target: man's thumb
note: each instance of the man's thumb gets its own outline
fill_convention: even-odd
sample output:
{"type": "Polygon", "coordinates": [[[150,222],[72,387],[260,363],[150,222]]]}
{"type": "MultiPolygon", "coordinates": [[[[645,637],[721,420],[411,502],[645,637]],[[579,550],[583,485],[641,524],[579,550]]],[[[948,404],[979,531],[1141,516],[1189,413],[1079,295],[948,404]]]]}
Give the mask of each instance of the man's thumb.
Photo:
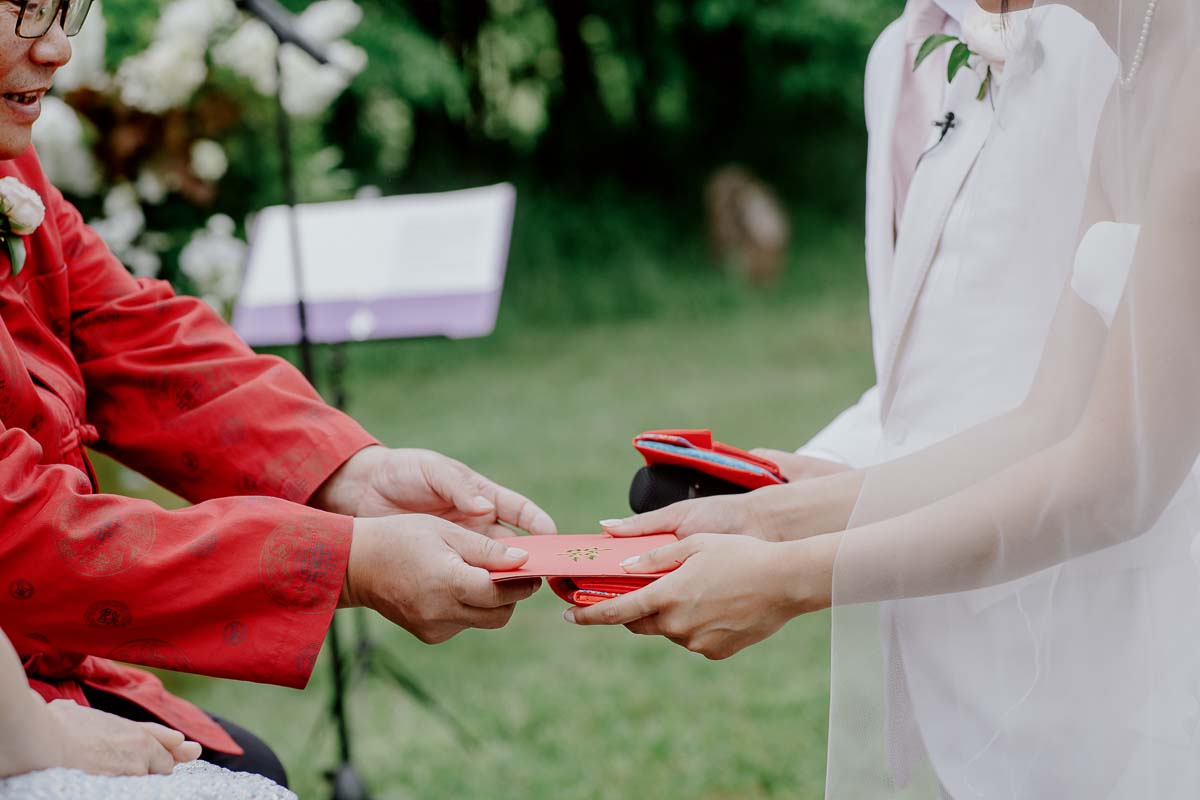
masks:
{"type": "Polygon", "coordinates": [[[528,560],[529,554],[526,550],[491,539],[481,534],[455,526],[453,532],[445,537],[448,544],[458,553],[465,563],[488,570],[508,570],[517,569],[528,560]]]}

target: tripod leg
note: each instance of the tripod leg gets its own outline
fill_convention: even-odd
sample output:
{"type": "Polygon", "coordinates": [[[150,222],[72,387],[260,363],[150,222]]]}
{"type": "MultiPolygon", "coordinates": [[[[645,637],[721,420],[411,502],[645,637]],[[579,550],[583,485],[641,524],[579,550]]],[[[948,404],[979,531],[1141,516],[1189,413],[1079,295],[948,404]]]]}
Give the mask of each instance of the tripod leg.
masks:
{"type": "Polygon", "coordinates": [[[338,630],[338,616],[336,612],[330,625],[328,639],[331,655],[333,686],[333,693],[331,709],[337,732],[339,756],[338,766],[328,774],[333,785],[333,800],[371,800],[364,783],[352,763],[351,743],[347,713],[345,703],[348,676],[338,630]]]}
{"type": "Polygon", "coordinates": [[[479,745],[479,740],[432,694],[409,673],[391,653],[371,644],[369,652],[373,664],[377,664],[386,675],[414,699],[430,711],[444,720],[454,731],[460,742],[469,749],[479,745]]]}

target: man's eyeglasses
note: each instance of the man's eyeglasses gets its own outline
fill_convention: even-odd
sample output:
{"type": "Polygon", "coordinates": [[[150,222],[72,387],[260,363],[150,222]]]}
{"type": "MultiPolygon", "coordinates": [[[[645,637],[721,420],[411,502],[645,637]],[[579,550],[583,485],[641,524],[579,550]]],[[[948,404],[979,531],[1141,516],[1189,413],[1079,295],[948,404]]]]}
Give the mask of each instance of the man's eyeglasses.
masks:
{"type": "Polygon", "coordinates": [[[63,31],[68,36],[75,36],[80,30],[92,4],[92,0],[14,0],[20,8],[16,26],[16,34],[22,38],[40,38],[50,31],[55,20],[61,17],[63,31]]]}

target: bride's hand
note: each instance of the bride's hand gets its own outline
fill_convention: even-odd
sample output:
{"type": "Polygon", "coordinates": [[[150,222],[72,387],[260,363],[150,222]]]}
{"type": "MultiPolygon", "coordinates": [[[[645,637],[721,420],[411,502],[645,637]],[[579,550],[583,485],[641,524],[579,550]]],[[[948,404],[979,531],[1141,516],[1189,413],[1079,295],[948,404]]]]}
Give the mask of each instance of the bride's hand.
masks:
{"type": "Polygon", "coordinates": [[[772,538],[759,522],[752,500],[755,493],[731,495],[720,495],[681,501],[659,509],[621,519],[601,520],[600,525],[605,532],[615,537],[633,537],[661,533],[672,533],[681,539],[701,533],[739,534],[760,539],[772,538]]]}
{"type": "Polygon", "coordinates": [[[567,621],[580,625],[626,625],[633,633],[664,636],[679,645],[712,659],[724,659],[772,635],[794,616],[829,606],[833,547],[821,537],[788,543],[770,543],[743,536],[723,536],[700,534],[649,552],[624,567],[632,575],[674,570],[643,589],[587,607],[574,607],[565,613],[567,621]]]}
{"type": "Polygon", "coordinates": [[[605,532],[618,537],[639,536],[657,533],[672,533],[681,539],[700,533],[738,534],[768,541],[790,541],[843,530],[847,525],[861,489],[863,472],[847,470],[822,477],[762,488],[744,494],[722,495],[683,501],[654,511],[621,519],[604,520],[600,523],[605,532]]]}

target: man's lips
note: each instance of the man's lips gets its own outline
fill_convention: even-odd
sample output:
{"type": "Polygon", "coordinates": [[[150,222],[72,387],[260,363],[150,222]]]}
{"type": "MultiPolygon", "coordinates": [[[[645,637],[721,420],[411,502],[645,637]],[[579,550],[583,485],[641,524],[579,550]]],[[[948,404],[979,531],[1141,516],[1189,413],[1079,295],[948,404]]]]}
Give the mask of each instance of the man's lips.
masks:
{"type": "Polygon", "coordinates": [[[4,99],[19,105],[27,105],[31,106],[39,102],[49,89],[47,88],[37,88],[33,89],[2,93],[4,99]]]}

